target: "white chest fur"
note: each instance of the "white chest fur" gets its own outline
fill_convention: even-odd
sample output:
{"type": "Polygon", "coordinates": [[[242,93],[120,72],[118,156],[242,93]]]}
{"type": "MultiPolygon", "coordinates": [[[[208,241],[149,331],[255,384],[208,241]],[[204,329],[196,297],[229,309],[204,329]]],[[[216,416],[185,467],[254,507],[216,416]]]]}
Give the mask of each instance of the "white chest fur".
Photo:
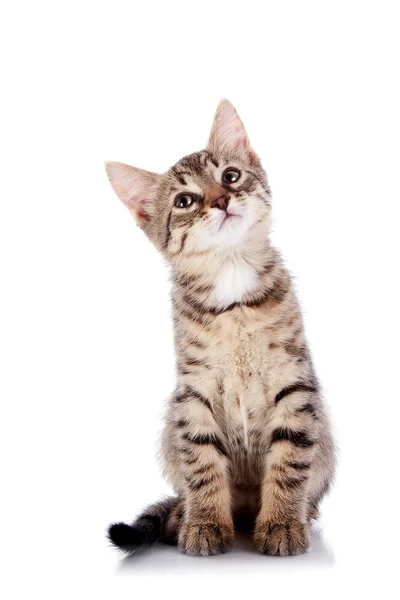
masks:
{"type": "Polygon", "coordinates": [[[257,275],[255,271],[247,262],[237,259],[232,259],[224,264],[221,269],[216,278],[216,282],[214,287],[213,298],[220,306],[227,306],[235,302],[240,302],[245,294],[249,293],[255,289],[257,285],[257,275]]]}

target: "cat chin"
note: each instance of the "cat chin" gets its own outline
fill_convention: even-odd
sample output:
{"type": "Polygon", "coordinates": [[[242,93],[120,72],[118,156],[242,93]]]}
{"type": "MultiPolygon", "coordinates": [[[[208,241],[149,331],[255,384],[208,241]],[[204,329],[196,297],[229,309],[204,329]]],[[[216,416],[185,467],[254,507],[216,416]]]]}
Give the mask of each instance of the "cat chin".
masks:
{"type": "Polygon", "coordinates": [[[245,243],[248,237],[248,227],[243,227],[243,224],[233,223],[228,227],[222,227],[214,233],[209,233],[207,232],[202,235],[200,235],[197,241],[197,246],[200,251],[209,250],[228,249],[245,243]]]}
{"type": "Polygon", "coordinates": [[[215,224],[215,229],[212,231],[206,230],[199,233],[197,239],[197,245],[200,250],[217,250],[219,249],[224,250],[243,245],[249,240],[250,231],[256,220],[255,216],[250,213],[240,215],[233,215],[226,219],[215,224]]]}

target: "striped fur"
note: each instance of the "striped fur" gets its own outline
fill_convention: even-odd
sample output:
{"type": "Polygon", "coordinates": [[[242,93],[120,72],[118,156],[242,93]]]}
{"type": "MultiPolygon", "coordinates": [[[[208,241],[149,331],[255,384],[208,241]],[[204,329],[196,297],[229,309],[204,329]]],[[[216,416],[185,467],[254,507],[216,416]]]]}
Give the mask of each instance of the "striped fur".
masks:
{"type": "Polygon", "coordinates": [[[251,148],[243,125],[231,104],[223,100],[217,111],[207,149],[184,158],[163,175],[155,175],[116,163],[108,165],[109,178],[116,192],[134,214],[137,222],[171,265],[172,297],[177,363],[177,386],[170,399],[162,441],[164,471],[176,493],[176,498],[154,505],[131,526],[113,525],[109,535],[115,544],[129,552],[158,540],[179,544],[181,551],[197,556],[225,552],[233,544],[235,524],[253,528],[255,543],[260,552],[275,555],[297,554],[306,551],[310,543],[309,520],[318,516],[318,506],[332,479],[334,462],[334,448],[327,417],[305,337],[301,314],[290,277],[278,253],[269,242],[270,192],[265,173],[257,156],[251,148]],[[191,194],[192,204],[186,208],[175,207],[175,197],[181,193],[191,194]],[[235,168],[241,175],[232,185],[223,180],[227,168],[235,168]]]}

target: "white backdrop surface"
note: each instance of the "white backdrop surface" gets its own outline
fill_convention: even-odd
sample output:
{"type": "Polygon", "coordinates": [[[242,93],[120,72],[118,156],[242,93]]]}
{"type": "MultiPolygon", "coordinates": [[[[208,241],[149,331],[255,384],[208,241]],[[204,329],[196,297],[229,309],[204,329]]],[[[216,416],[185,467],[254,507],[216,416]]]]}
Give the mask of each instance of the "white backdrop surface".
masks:
{"type": "Polygon", "coordinates": [[[1,557],[3,598],[109,598],[159,594],[166,598],[270,596],[305,598],[375,595],[397,598],[398,509],[399,335],[398,257],[399,253],[399,22],[396,2],[255,2],[170,2],[18,2],[2,4],[0,24],[1,67],[0,294],[1,434],[1,557]],[[157,549],[135,560],[123,561],[104,539],[108,522],[132,519],[144,505],[169,491],[158,469],[156,453],[165,401],[175,382],[167,268],[114,195],[103,170],[104,159],[124,161],[151,170],[164,171],[183,155],[204,148],[216,105],[223,95],[235,104],[269,176],[274,202],[274,238],[294,276],[304,310],[308,336],[333,420],[340,453],[337,480],[313,535],[313,548],[307,556],[278,559],[258,556],[244,540],[228,555],[203,559],[188,558],[169,548],[157,549]]]}

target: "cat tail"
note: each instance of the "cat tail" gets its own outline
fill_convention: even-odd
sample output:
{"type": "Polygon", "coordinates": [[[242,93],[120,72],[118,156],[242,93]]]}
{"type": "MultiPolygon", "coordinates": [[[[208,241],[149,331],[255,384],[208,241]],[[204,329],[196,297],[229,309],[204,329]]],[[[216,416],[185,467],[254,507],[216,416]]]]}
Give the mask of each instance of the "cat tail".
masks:
{"type": "Polygon", "coordinates": [[[123,523],[115,523],[110,525],[108,529],[108,538],[118,548],[130,554],[136,554],[144,551],[157,541],[173,545],[177,544],[180,524],[183,519],[184,513],[184,503],[182,498],[170,497],[151,505],[130,525],[123,523]]]}

